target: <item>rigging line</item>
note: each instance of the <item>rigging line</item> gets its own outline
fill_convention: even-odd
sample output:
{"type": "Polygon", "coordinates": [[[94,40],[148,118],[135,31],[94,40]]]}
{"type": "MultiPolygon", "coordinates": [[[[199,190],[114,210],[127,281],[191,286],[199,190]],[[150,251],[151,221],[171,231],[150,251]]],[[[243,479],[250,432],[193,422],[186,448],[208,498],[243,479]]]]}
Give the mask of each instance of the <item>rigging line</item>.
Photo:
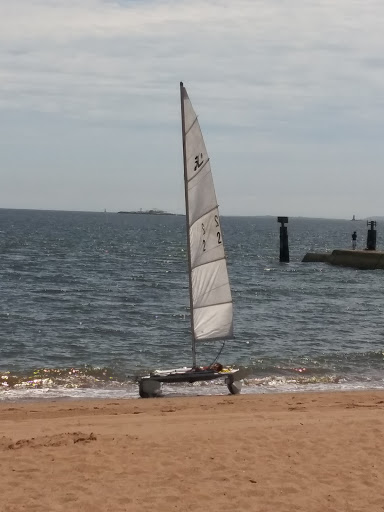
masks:
{"type": "Polygon", "coordinates": [[[223,350],[225,345],[225,341],[224,341],[221,348],[216,357],[211,364],[211,365],[213,364],[217,361],[221,354],[223,350]]]}

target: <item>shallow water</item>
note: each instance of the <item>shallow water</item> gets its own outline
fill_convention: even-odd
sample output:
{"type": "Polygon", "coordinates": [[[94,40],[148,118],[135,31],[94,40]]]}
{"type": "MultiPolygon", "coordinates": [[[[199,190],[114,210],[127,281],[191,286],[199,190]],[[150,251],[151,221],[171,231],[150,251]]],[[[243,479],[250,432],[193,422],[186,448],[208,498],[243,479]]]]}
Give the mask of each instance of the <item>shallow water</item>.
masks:
{"type": "MultiPolygon", "coordinates": [[[[0,210],[0,362],[1,378],[0,399],[87,397],[129,397],[138,395],[135,377],[155,368],[170,368],[191,364],[184,217],[19,210],[0,210]]],[[[241,368],[245,377],[244,393],[302,390],[384,388],[384,358],[383,271],[362,271],[319,264],[305,264],[300,261],[307,251],[321,251],[350,247],[351,231],[358,230],[358,246],[365,247],[366,222],[296,218],[291,218],[288,225],[291,259],[289,264],[279,264],[279,225],[274,217],[222,217],[222,225],[234,301],[235,323],[235,339],[226,343],[219,358],[223,364],[241,368]]],[[[216,382],[165,388],[169,392],[203,394],[228,392],[223,384],[216,382]]],[[[215,358],[222,344],[202,343],[198,351],[198,363],[209,365],[215,358]]],[[[378,249],[380,245],[380,226],[378,226],[378,249]]]]}

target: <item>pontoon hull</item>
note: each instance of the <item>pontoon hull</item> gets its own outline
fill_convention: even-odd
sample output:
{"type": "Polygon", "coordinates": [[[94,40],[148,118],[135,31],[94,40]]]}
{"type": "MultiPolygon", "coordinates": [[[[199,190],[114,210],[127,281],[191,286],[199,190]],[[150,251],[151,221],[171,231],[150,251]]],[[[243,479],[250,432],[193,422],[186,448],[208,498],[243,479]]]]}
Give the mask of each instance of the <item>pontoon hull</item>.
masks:
{"type": "Polygon", "coordinates": [[[203,381],[209,381],[221,378],[224,378],[229,391],[232,394],[238,394],[241,392],[242,382],[237,375],[238,370],[225,372],[203,371],[194,371],[189,370],[185,371],[177,371],[171,372],[163,371],[154,373],[139,379],[139,393],[141,398],[150,398],[160,396],[162,383],[191,383],[203,381]]]}

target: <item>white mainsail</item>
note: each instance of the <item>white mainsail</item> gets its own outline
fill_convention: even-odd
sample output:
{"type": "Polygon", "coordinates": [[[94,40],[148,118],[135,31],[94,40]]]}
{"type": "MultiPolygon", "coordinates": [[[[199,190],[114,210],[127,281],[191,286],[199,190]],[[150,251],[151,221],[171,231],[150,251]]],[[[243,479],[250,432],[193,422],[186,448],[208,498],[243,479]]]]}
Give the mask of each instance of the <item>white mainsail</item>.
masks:
{"type": "Polygon", "coordinates": [[[217,201],[213,181],[209,159],[197,117],[185,88],[182,83],[180,84],[184,164],[185,192],[188,248],[188,257],[190,281],[191,321],[194,361],[195,359],[195,341],[219,339],[225,339],[233,336],[233,312],[231,292],[229,282],[217,201]]]}

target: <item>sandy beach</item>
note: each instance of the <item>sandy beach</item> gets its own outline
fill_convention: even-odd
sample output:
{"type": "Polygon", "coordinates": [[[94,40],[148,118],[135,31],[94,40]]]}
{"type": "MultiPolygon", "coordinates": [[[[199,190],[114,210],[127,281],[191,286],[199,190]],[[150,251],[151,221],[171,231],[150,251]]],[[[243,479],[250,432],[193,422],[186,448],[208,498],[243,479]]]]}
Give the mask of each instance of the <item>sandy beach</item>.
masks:
{"type": "Polygon", "coordinates": [[[1,512],[36,511],[66,511],[70,510],[100,512],[117,511],[191,511],[196,510],[279,511],[384,511],[384,391],[367,392],[281,394],[168,398],[142,400],[8,403],[0,405],[1,431],[0,439],[1,461],[1,512]]]}

